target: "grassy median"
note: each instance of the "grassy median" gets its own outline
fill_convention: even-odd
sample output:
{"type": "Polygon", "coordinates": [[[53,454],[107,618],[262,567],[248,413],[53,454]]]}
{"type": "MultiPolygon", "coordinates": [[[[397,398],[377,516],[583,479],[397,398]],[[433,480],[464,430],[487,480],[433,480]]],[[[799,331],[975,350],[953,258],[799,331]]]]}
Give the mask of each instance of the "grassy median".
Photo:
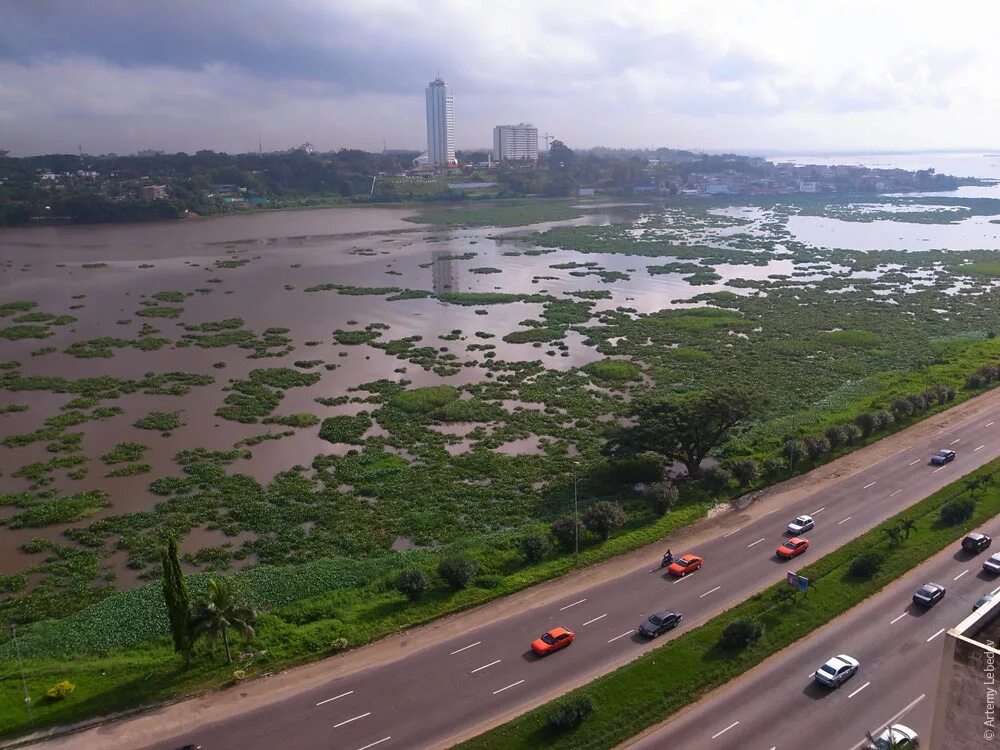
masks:
{"type": "Polygon", "coordinates": [[[462,750],[499,750],[531,748],[570,748],[577,750],[612,748],[753,667],[837,617],[952,543],[971,529],[1000,512],[1000,459],[958,480],[798,572],[812,582],[808,595],[797,594],[795,601],[781,599],[788,588],[783,580],[700,626],[650,652],[631,663],[569,694],[592,696],[595,712],[574,731],[555,731],[548,727],[548,716],[565,697],[542,706],[461,745],[462,750]],[[752,646],[741,651],[725,650],[717,644],[726,625],[740,618],[762,622],[765,634],[752,646]],[[942,505],[960,497],[975,499],[975,511],[969,520],[951,526],[940,521],[942,505]],[[885,555],[879,573],[867,581],[851,576],[850,567],[855,558],[874,549],[885,555]],[[915,522],[907,537],[893,541],[888,530],[898,528],[905,518],[915,522]]]}

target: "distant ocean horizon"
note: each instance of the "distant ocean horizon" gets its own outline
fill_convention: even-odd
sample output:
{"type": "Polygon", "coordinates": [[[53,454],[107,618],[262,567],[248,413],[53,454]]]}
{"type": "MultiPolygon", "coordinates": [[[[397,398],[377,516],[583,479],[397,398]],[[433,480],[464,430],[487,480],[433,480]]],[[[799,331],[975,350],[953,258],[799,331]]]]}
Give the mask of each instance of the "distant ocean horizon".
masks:
{"type": "Polygon", "coordinates": [[[1000,179],[1000,149],[992,151],[945,151],[912,152],[904,153],[828,153],[765,155],[772,162],[790,162],[800,165],[808,164],[831,165],[859,165],[871,168],[918,170],[933,168],[936,172],[961,177],[969,177],[989,179],[1000,179]]]}

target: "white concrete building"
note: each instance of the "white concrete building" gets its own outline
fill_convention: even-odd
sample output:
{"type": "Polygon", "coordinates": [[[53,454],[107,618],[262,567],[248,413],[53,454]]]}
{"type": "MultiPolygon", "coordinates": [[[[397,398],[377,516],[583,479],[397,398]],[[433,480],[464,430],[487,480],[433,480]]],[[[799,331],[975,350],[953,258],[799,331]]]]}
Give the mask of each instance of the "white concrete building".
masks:
{"type": "Polygon", "coordinates": [[[524,161],[538,161],[538,130],[532,124],[522,123],[517,125],[499,125],[494,128],[494,136],[493,155],[495,160],[499,162],[524,161]]]}
{"type": "Polygon", "coordinates": [[[445,169],[449,166],[457,164],[455,153],[454,100],[449,88],[442,79],[438,78],[431,82],[426,90],[427,153],[429,166],[436,169],[445,169]]]}

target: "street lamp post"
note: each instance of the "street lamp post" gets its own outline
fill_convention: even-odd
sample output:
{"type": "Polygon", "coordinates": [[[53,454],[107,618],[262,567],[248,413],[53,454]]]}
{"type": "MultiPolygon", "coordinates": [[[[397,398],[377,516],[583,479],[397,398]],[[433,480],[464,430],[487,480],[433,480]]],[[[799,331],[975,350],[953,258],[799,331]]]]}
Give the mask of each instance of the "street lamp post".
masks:
{"type": "Polygon", "coordinates": [[[578,492],[579,472],[580,462],[574,462],[574,531],[575,553],[575,563],[578,562],[579,548],[579,525],[578,502],[578,492]]]}

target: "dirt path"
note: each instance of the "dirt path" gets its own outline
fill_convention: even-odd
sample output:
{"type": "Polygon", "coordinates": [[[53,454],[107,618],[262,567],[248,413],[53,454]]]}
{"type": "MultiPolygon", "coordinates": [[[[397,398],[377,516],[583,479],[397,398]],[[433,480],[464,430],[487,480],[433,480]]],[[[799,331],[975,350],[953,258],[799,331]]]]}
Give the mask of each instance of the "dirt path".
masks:
{"type": "MultiPolygon", "coordinates": [[[[769,513],[795,503],[838,482],[876,462],[903,451],[945,429],[978,414],[1000,406],[1000,389],[995,389],[814,470],[764,490],[746,510],[729,512],[698,522],[654,544],[489,603],[324,660],[288,670],[229,689],[218,690],[172,704],[153,707],[113,721],[106,720],[98,726],[46,741],[45,732],[34,736],[46,748],[79,748],[89,750],[121,750],[139,748],[166,740],[190,730],[191,726],[219,722],[288,698],[342,676],[392,662],[483,625],[496,622],[508,614],[546,605],[658,561],[665,545],[678,549],[696,545],[716,536],[720,528],[735,528],[769,513]]],[[[493,717],[489,722],[491,726],[517,715],[493,717]]],[[[581,675],[580,684],[598,675],[581,675]]]]}

